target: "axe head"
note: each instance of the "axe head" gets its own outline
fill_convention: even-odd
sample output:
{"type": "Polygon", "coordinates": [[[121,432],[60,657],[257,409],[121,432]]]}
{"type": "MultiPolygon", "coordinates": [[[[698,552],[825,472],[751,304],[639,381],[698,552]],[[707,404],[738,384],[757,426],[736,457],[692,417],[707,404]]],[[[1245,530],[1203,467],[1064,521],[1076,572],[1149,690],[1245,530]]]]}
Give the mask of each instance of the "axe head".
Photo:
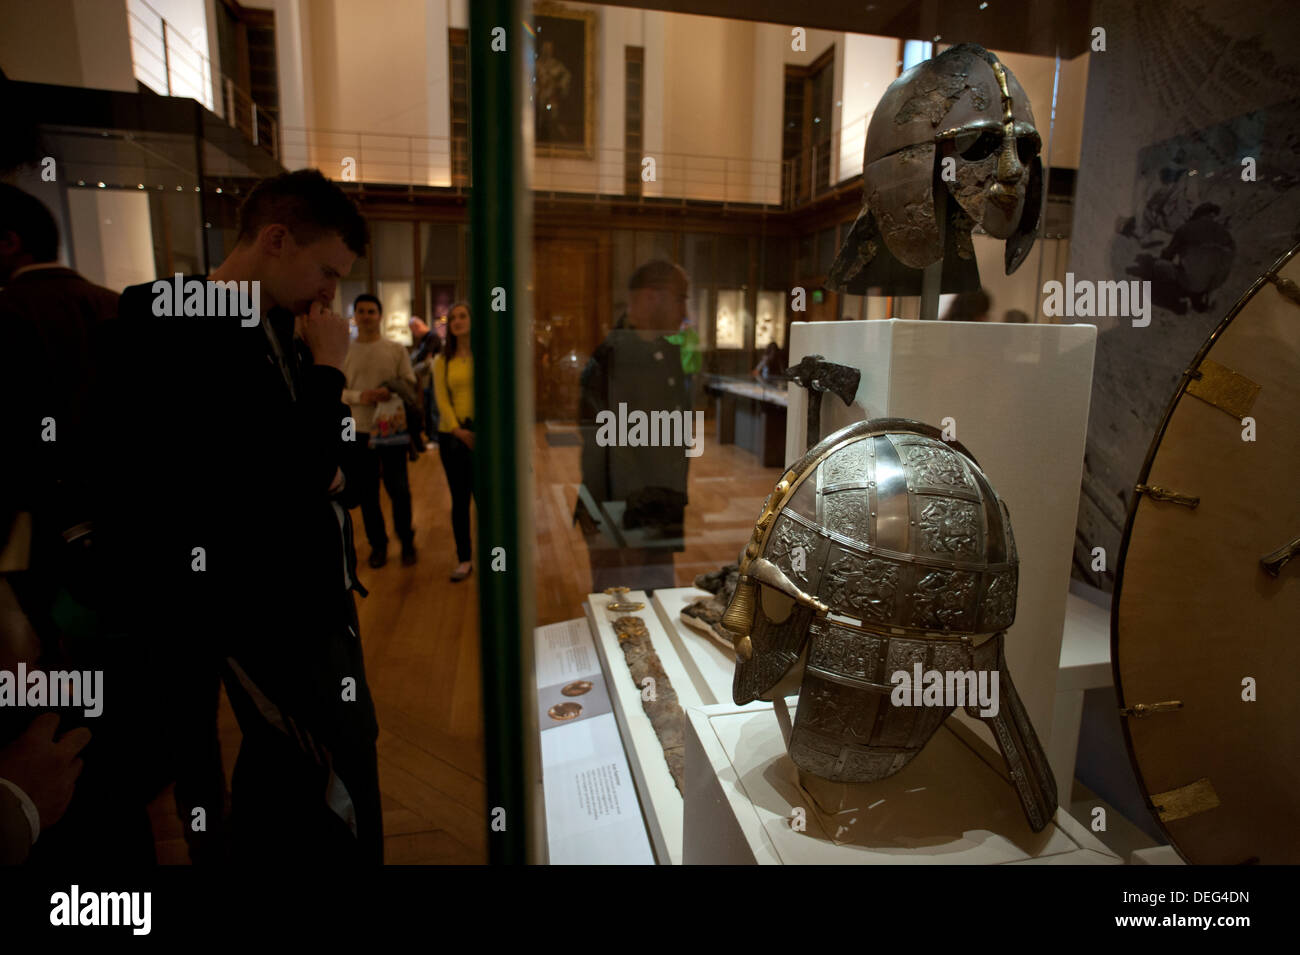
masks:
{"type": "Polygon", "coordinates": [[[846,406],[851,405],[860,384],[861,373],[858,369],[829,361],[820,355],[808,355],[795,365],[789,368],[787,374],[788,379],[795,382],[810,392],[826,392],[838,396],[846,406]]]}

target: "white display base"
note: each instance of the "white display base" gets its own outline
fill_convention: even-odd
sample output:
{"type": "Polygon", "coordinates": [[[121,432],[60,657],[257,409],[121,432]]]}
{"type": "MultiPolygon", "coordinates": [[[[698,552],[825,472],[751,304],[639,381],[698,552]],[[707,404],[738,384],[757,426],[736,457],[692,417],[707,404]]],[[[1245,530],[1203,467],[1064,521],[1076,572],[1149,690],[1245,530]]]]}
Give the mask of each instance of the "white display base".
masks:
{"type": "MultiPolygon", "coordinates": [[[[790,326],[791,365],[812,353],[862,370],[861,384],[850,408],[833,395],[822,396],[822,437],[859,420],[883,417],[912,418],[943,430],[950,418],[957,438],[974,456],[1009,509],[1020,560],[1017,617],[1006,638],[1006,655],[1014,682],[1042,744],[1050,752],[1053,715],[1080,491],[1097,328],[1091,325],[1059,325],[888,320],[797,323],[790,326]]],[[[806,393],[801,387],[789,389],[786,460],[795,461],[806,451],[806,393]]],[[[977,733],[992,745],[989,729],[971,721],[977,733]]],[[[1068,800],[1068,785],[1060,797],[1068,800]]]]}
{"type": "Polygon", "coordinates": [[[1074,593],[1068,593],[1053,718],[1051,741],[1045,746],[1063,804],[1068,804],[1073,781],[1086,690],[1109,686],[1114,682],[1110,662],[1110,612],[1074,593]]]}
{"type": "MultiPolygon", "coordinates": [[[[684,667],[690,675],[700,703],[706,705],[731,701],[735,659],[734,653],[728,653],[717,643],[701,632],[694,630],[680,620],[681,609],[700,598],[710,596],[707,592],[695,587],[657,589],[652,600],[661,621],[684,667]]],[[[770,704],[755,701],[744,708],[771,709],[770,704]]]]}
{"type": "MultiPolygon", "coordinates": [[[[1056,731],[1047,750],[1060,794],[1070,794],[1073,781],[1084,695],[1087,689],[1111,685],[1109,617],[1107,611],[1075,594],[1068,594],[1053,724],[1056,731]]],[[[704,704],[726,703],[730,699],[735,660],[715,642],[681,621],[681,609],[708,593],[695,587],[656,590],[652,600],[704,704]]],[[[771,708],[768,704],[756,701],[745,708],[771,708]]]]}
{"type": "Polygon", "coordinates": [[[584,606],[600,657],[613,710],[620,730],[657,861],[662,864],[682,863],[683,802],[664,757],[662,746],[642,705],[640,688],[635,685],[612,625],[614,619],[623,616],[636,616],[646,624],[655,650],[683,709],[687,711],[703,702],[694,683],[680,659],[675,644],[663,626],[644,591],[633,591],[621,597],[623,601],[645,603],[644,609],[629,614],[609,612],[606,607],[611,598],[603,594],[589,594],[584,606]]]}
{"type": "Polygon", "coordinates": [[[654,858],[616,718],[610,706],[606,684],[588,620],[581,618],[536,628],[534,660],[539,709],[538,720],[548,856],[549,864],[653,864],[654,858]],[[571,702],[583,707],[578,717],[559,721],[549,714],[552,706],[571,702]],[[591,683],[590,690],[575,697],[564,695],[564,688],[580,679],[591,683]]]}
{"type": "Polygon", "coordinates": [[[688,709],[683,862],[690,864],[1121,864],[1121,860],[1067,813],[1061,811],[1041,834],[1029,831],[1013,786],[980,753],[963,728],[949,720],[905,769],[880,783],[862,784],[866,817],[853,823],[853,844],[836,844],[820,825],[799,787],[773,712],[722,704],[688,709]],[[804,832],[792,827],[796,807],[803,809],[804,832]]]}

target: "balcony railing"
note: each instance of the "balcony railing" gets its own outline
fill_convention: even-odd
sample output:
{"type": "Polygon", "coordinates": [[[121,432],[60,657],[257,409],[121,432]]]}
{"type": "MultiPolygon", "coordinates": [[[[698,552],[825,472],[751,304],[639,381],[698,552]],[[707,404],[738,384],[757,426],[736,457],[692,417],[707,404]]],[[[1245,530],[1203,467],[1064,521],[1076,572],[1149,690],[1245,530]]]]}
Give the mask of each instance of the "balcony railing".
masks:
{"type": "Polygon", "coordinates": [[[280,158],[280,133],[275,116],[257,103],[229,77],[213,67],[207,56],[188,41],[179,31],[145,0],[127,0],[126,6],[135,76],[140,82],[161,95],[193,98],[227,121],[231,127],[237,128],[250,142],[263,148],[276,158],[280,158]]]}
{"type": "MultiPolygon", "coordinates": [[[[533,191],[540,195],[583,195],[655,200],[685,200],[795,208],[834,190],[860,173],[867,118],[863,116],[828,139],[790,160],[767,160],[674,153],[651,153],[636,157],[619,148],[595,149],[590,158],[538,156],[533,161],[533,191]]],[[[283,127],[281,162],[289,169],[316,167],[334,180],[463,190],[469,187],[468,141],[461,137],[429,137],[389,133],[283,127]]]]}

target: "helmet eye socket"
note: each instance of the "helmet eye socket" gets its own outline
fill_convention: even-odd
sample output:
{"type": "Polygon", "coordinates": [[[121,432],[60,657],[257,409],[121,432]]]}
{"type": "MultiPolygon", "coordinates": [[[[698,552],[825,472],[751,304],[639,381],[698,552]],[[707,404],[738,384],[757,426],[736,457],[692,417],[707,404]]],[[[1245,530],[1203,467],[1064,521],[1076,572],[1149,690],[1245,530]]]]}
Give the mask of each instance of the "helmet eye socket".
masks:
{"type": "Polygon", "coordinates": [[[955,143],[956,149],[965,160],[974,162],[983,160],[994,154],[1000,149],[1002,142],[1002,132],[990,129],[984,130],[973,130],[959,134],[956,138],[955,143]]]}
{"type": "Polygon", "coordinates": [[[1019,161],[1027,166],[1039,152],[1041,147],[1039,137],[1034,134],[1025,134],[1017,137],[1017,152],[1019,161]]]}
{"type": "Polygon", "coordinates": [[[778,624],[784,623],[788,619],[796,604],[795,598],[779,589],[764,582],[760,582],[759,589],[759,603],[763,614],[771,623],[778,624]]]}

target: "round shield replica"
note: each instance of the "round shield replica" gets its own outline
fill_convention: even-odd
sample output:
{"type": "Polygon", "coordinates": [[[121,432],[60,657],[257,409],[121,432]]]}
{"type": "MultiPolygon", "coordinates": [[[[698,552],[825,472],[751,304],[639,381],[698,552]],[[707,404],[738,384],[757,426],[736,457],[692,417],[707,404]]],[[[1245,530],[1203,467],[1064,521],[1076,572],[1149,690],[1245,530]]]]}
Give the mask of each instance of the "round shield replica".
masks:
{"type": "Polygon", "coordinates": [[[929,425],[903,419],[879,419],[850,425],[820,442],[786,472],[766,501],[741,560],[739,582],[721,624],[735,636],[734,702],[781,698],[799,688],[800,700],[788,753],[799,769],[835,782],[874,782],[897,773],[920,751],[957,704],[991,725],[1032,829],[1041,831],[1057,808],[1055,779],[1007,670],[1002,639],[1015,617],[1018,563],[1009,514],[970,452],[929,425]],[[910,678],[938,670],[956,693],[929,705],[896,705],[893,696],[900,670],[910,678]],[[998,705],[982,711],[976,699],[976,686],[997,674],[998,705]]]}
{"type": "Polygon", "coordinates": [[[1005,271],[1011,275],[1027,256],[1038,234],[1043,182],[1040,136],[1025,92],[1009,69],[992,53],[977,44],[962,43],[906,71],[889,86],[872,114],[863,151],[863,207],[829,272],[829,286],[857,295],[877,286],[889,294],[919,294],[922,269],[943,259],[942,292],[957,292],[980,288],[970,231],[978,224],[990,236],[1006,240],[1005,271]]]}
{"type": "Polygon", "coordinates": [[[1295,688],[1300,666],[1300,422],[1300,258],[1297,245],[1255,283],[1204,344],[1183,377],[1143,465],[1130,508],[1117,570],[1112,612],[1112,659],[1126,741],[1149,806],[1182,858],[1194,864],[1300,864],[1300,701],[1295,688]]]}

